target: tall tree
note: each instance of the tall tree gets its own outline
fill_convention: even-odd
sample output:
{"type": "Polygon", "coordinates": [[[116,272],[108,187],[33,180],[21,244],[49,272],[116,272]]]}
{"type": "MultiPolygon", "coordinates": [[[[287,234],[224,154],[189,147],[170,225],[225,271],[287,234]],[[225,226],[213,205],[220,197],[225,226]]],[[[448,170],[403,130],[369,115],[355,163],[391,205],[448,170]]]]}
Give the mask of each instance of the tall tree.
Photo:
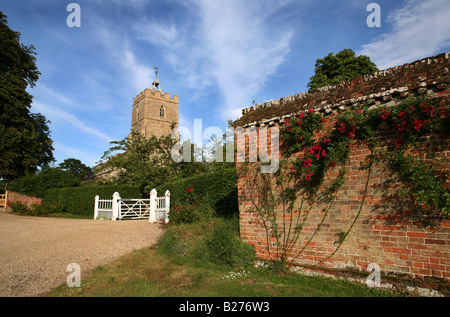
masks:
{"type": "Polygon", "coordinates": [[[28,195],[42,198],[48,189],[70,187],[77,187],[80,185],[81,181],[79,177],[75,177],[71,172],[64,170],[58,167],[45,166],[35,174],[17,178],[8,182],[8,190],[9,190],[28,195]]]}
{"type": "Polygon", "coordinates": [[[109,180],[117,184],[124,184],[138,186],[143,194],[148,193],[151,189],[166,183],[179,179],[195,175],[207,171],[207,166],[203,162],[194,162],[195,145],[186,140],[182,146],[173,153],[177,141],[168,136],[146,138],[138,132],[132,130],[128,137],[120,141],[115,141],[111,142],[112,147],[105,152],[99,165],[95,168],[98,175],[104,172],[108,175],[116,175],[109,180]],[[184,162],[184,154],[191,158],[191,162],[184,162]],[[183,160],[179,161],[175,158],[178,155],[183,156],[183,160]],[[183,152],[187,149],[188,153],[183,152]]]}
{"type": "Polygon", "coordinates": [[[61,163],[59,165],[60,168],[71,173],[74,177],[78,178],[81,180],[85,180],[87,177],[91,176],[93,172],[91,168],[82,163],[79,159],[71,158],[67,158],[69,159],[66,159],[61,163]]]}
{"type": "Polygon", "coordinates": [[[36,67],[35,47],[31,46],[26,46],[20,43],[20,33],[10,29],[7,22],[7,18],[0,10],[0,178],[8,180],[36,172],[38,168],[46,165],[54,160],[52,142],[48,125],[49,121],[41,114],[34,114],[30,113],[32,97],[26,90],[28,86],[34,87],[40,73],[36,67]]]}
{"type": "Polygon", "coordinates": [[[310,79],[308,86],[310,89],[314,89],[329,85],[340,83],[340,82],[378,71],[377,66],[372,62],[368,56],[362,55],[357,56],[353,50],[349,49],[344,49],[336,54],[330,53],[325,57],[321,59],[317,59],[315,66],[315,74],[310,79]]]}

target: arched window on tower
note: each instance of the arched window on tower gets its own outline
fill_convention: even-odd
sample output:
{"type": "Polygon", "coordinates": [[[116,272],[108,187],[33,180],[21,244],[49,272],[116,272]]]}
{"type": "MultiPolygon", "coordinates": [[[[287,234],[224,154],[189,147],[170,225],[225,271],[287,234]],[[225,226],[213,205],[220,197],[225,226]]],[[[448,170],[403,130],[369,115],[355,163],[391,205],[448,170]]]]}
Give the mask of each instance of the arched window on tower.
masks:
{"type": "Polygon", "coordinates": [[[165,116],[165,110],[163,106],[161,106],[160,111],[160,118],[164,118],[165,116]]]}

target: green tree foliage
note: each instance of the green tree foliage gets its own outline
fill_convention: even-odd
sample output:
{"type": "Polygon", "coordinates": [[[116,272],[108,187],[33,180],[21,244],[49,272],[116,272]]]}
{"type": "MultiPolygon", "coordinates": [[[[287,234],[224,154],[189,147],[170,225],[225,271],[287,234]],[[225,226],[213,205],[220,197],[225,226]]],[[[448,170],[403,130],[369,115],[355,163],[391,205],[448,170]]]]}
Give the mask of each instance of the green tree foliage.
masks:
{"type": "Polygon", "coordinates": [[[91,168],[82,163],[80,160],[73,158],[69,158],[67,159],[66,159],[61,163],[59,165],[60,168],[71,173],[74,177],[81,179],[79,180],[84,180],[88,177],[92,175],[93,172],[91,168]]]}
{"type": "Polygon", "coordinates": [[[141,198],[139,189],[136,187],[112,185],[113,186],[89,186],[73,187],[55,188],[46,190],[43,199],[51,204],[55,204],[60,205],[59,211],[66,215],[69,214],[81,218],[88,218],[92,219],[94,215],[94,206],[95,196],[99,195],[101,199],[112,199],[112,197],[115,192],[119,192],[122,198],[141,198]]]}
{"type": "Polygon", "coordinates": [[[317,59],[315,66],[315,74],[310,79],[308,86],[311,89],[316,89],[325,86],[340,83],[340,82],[378,71],[377,66],[372,62],[368,56],[363,55],[357,56],[353,50],[349,49],[344,49],[335,55],[331,52],[325,57],[321,59],[317,59]]]}
{"type": "Polygon", "coordinates": [[[237,175],[235,169],[230,168],[220,170],[216,172],[208,172],[175,181],[168,182],[156,188],[159,194],[164,193],[168,189],[171,194],[171,207],[176,209],[176,206],[184,206],[188,204],[193,204],[197,205],[206,204],[214,210],[215,214],[221,217],[230,218],[239,216],[238,202],[237,175]]]}
{"type": "Polygon", "coordinates": [[[74,177],[69,171],[65,171],[57,167],[50,167],[46,166],[35,175],[29,175],[15,179],[9,182],[8,186],[8,190],[17,192],[31,196],[40,197],[44,197],[45,193],[48,189],[70,187],[75,187],[80,185],[80,180],[78,177],[74,177]]]}
{"type": "Polygon", "coordinates": [[[233,122],[229,119],[228,124],[230,128],[223,135],[219,136],[214,134],[211,137],[208,144],[204,148],[204,153],[210,153],[205,159],[205,163],[209,172],[218,172],[224,170],[232,169],[236,169],[234,153],[234,134],[231,129],[233,122]],[[228,154],[227,151],[228,144],[232,145],[231,147],[232,151],[228,150],[228,154]]]}
{"type": "MultiPolygon", "coordinates": [[[[172,157],[172,150],[176,142],[169,136],[145,138],[138,132],[132,131],[128,137],[120,141],[115,141],[111,142],[112,147],[106,151],[97,170],[108,170],[117,171],[117,176],[112,182],[116,184],[135,186],[139,187],[142,193],[149,193],[151,189],[171,181],[202,173],[206,170],[202,162],[176,162],[172,157]]],[[[188,144],[188,149],[191,149],[191,158],[193,158],[194,153],[192,144],[188,144]]]]}
{"type": "Polygon", "coordinates": [[[12,30],[8,26],[6,17],[0,10],[0,178],[9,180],[22,176],[35,173],[38,167],[45,166],[54,160],[52,152],[53,148],[47,119],[41,114],[34,114],[30,113],[32,97],[26,90],[28,86],[33,87],[40,74],[36,66],[36,60],[33,46],[26,46],[20,43],[20,33],[12,30]]]}

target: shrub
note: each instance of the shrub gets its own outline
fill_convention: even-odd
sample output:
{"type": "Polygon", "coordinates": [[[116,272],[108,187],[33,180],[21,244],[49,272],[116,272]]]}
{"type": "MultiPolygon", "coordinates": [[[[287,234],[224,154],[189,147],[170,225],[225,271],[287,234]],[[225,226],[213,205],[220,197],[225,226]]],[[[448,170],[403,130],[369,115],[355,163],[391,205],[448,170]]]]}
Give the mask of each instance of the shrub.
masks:
{"type": "Polygon", "coordinates": [[[58,202],[52,203],[47,201],[43,201],[40,203],[34,203],[29,206],[21,201],[16,202],[9,202],[8,205],[12,212],[15,213],[27,215],[46,215],[56,213],[61,213],[61,207],[58,202]]]}
{"type": "MultiPolygon", "coordinates": [[[[216,215],[230,218],[239,214],[236,182],[237,180],[236,169],[230,169],[212,173],[205,173],[188,178],[179,181],[166,184],[157,189],[159,193],[163,193],[168,189],[171,193],[171,206],[177,206],[185,204],[187,200],[195,204],[203,204],[207,205],[213,209],[216,215]],[[188,193],[188,187],[195,188],[195,200],[189,200],[188,193]]],[[[175,209],[172,207],[171,212],[175,209]]]]}
{"type": "Polygon", "coordinates": [[[221,265],[226,265],[232,267],[243,267],[251,263],[255,257],[255,251],[251,245],[240,240],[239,235],[239,227],[237,219],[214,218],[214,219],[200,221],[195,223],[174,225],[170,225],[158,241],[158,248],[162,253],[179,258],[205,261],[221,265]]]}
{"type": "Polygon", "coordinates": [[[194,223],[172,225],[173,223],[170,224],[158,241],[158,248],[161,252],[161,253],[173,256],[185,258],[195,258],[195,251],[205,235],[212,231],[213,227],[213,222],[209,221],[201,221],[194,223]]]}
{"type": "Polygon", "coordinates": [[[205,240],[206,254],[205,254],[210,261],[217,264],[224,264],[233,267],[240,267],[245,266],[251,263],[255,257],[255,249],[249,244],[239,239],[239,226],[235,220],[219,219],[214,229],[205,240]]]}
{"type": "Polygon", "coordinates": [[[53,188],[76,187],[80,186],[80,180],[72,175],[72,174],[59,168],[45,167],[35,175],[25,176],[11,181],[8,185],[9,190],[31,196],[42,198],[45,196],[46,191],[53,188]]]}
{"type": "Polygon", "coordinates": [[[175,224],[186,223],[191,223],[198,222],[204,219],[208,219],[212,216],[213,212],[212,208],[206,204],[181,204],[172,207],[169,214],[169,221],[175,224]]]}
{"type": "Polygon", "coordinates": [[[210,218],[214,212],[212,208],[207,204],[204,196],[199,196],[196,192],[195,186],[193,185],[186,188],[184,200],[182,204],[173,205],[172,209],[169,214],[169,220],[173,223],[191,223],[210,218]]]}
{"type": "Polygon", "coordinates": [[[32,204],[30,210],[30,214],[35,215],[41,215],[58,214],[62,212],[62,210],[61,206],[58,202],[54,202],[42,201],[42,203],[38,204],[32,204]]]}
{"type": "Polygon", "coordinates": [[[10,208],[13,213],[23,214],[27,214],[29,211],[28,205],[23,203],[19,201],[17,202],[8,202],[8,208],[10,208]]]}

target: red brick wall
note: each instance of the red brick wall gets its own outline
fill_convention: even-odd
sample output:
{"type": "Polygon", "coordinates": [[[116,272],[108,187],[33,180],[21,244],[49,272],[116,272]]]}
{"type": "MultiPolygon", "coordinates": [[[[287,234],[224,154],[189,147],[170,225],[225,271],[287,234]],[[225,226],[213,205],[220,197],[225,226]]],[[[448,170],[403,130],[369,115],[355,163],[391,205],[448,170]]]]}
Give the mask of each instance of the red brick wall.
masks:
{"type": "MultiPolygon", "coordinates": [[[[386,214],[385,199],[401,185],[397,183],[386,183],[394,174],[380,163],[373,166],[363,208],[354,226],[337,252],[322,265],[333,268],[347,268],[365,271],[369,263],[377,263],[385,273],[405,274],[414,278],[433,277],[450,281],[450,221],[444,221],[432,229],[424,228],[406,223],[386,214]]],[[[276,112],[266,108],[246,112],[242,118],[235,123],[246,130],[253,125],[259,128],[261,121],[273,127],[278,126],[284,115],[294,113],[299,110],[311,108],[324,114],[329,126],[334,124],[333,119],[337,113],[337,108],[368,101],[372,105],[389,106],[407,96],[427,94],[441,98],[447,116],[450,97],[449,82],[450,55],[448,53],[384,71],[371,76],[365,76],[300,97],[296,100],[278,108],[276,112]]],[[[339,190],[335,201],[324,220],[327,204],[319,203],[313,205],[296,246],[292,251],[292,256],[296,257],[294,262],[299,264],[316,265],[332,253],[337,247],[338,233],[347,231],[358,213],[369,171],[360,169],[360,162],[365,160],[370,150],[364,146],[354,146],[347,165],[344,185],[339,190]],[[319,231],[315,230],[323,220],[319,231]],[[314,233],[312,241],[305,246],[314,233]],[[297,254],[303,249],[301,255],[297,254]]],[[[254,203],[258,204],[261,193],[261,174],[256,163],[248,163],[248,158],[246,163],[237,162],[238,178],[237,182],[239,199],[241,238],[254,246],[259,257],[269,259],[267,245],[270,243],[272,252],[276,250],[273,237],[268,240],[260,219],[253,211],[254,203]]],[[[447,160],[443,167],[447,171],[450,154],[448,135],[444,135],[436,146],[439,150],[438,156],[447,160]]],[[[329,187],[328,178],[333,179],[337,172],[332,170],[326,175],[323,188],[329,187]]],[[[271,189],[276,192],[280,190],[271,174],[271,189]]],[[[235,139],[247,146],[249,140],[235,139]]],[[[302,210],[307,210],[310,206],[304,204],[302,210]]],[[[300,210],[300,204],[298,200],[295,207],[300,210]]],[[[285,219],[287,226],[291,219],[285,219]]],[[[285,222],[279,220],[280,226],[285,222]]]]}
{"type": "Polygon", "coordinates": [[[29,207],[33,204],[41,204],[43,199],[39,198],[33,197],[18,193],[10,191],[8,191],[7,194],[7,204],[6,211],[8,211],[8,203],[19,202],[23,204],[25,204],[29,207]]]}

